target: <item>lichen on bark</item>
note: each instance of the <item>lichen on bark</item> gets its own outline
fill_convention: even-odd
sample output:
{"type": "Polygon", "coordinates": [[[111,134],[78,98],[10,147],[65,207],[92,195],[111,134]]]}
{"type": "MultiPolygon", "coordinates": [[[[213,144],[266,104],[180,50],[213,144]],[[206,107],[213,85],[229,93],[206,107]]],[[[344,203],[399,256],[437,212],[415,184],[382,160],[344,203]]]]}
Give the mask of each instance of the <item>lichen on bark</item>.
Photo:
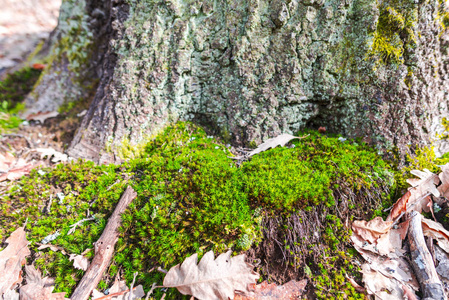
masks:
{"type": "Polygon", "coordinates": [[[117,159],[117,150],[124,139],[137,144],[168,123],[178,120],[191,120],[207,125],[218,134],[227,135],[236,144],[257,143],[282,132],[292,133],[307,127],[325,126],[331,131],[354,137],[359,136],[378,145],[379,150],[386,152],[397,148],[400,154],[408,153],[408,144],[429,142],[433,136],[430,125],[447,113],[448,69],[448,35],[441,24],[440,2],[436,0],[419,3],[403,0],[392,0],[380,3],[374,0],[309,0],[301,2],[294,0],[198,1],[194,0],[146,1],[128,1],[114,0],[105,14],[109,16],[108,51],[100,77],[100,85],[92,105],[69,150],[72,155],[99,160],[117,159]],[[119,17],[119,8],[126,11],[126,17],[119,17]],[[111,151],[104,151],[106,143],[111,151]]]}

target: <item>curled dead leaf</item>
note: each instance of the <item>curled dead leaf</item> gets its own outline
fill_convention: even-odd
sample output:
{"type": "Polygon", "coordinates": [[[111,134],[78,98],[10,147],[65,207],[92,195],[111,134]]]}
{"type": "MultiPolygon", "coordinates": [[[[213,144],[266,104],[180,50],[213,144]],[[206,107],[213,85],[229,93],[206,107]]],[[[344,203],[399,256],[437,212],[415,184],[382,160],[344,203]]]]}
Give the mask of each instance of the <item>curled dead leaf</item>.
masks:
{"type": "Polygon", "coordinates": [[[73,264],[74,268],[84,270],[82,271],[86,271],[90,264],[87,258],[82,255],[70,254],[69,261],[72,261],[73,259],[73,264]]]}
{"type": "Polygon", "coordinates": [[[440,247],[447,253],[449,253],[449,231],[446,230],[441,224],[431,220],[430,219],[422,218],[422,227],[424,236],[426,236],[434,238],[437,242],[440,247]]]}
{"type": "Polygon", "coordinates": [[[244,156],[232,157],[231,158],[235,159],[239,159],[248,158],[252,156],[272,148],[279,146],[283,147],[284,146],[289,142],[294,139],[301,139],[305,137],[298,137],[288,134],[282,134],[274,138],[269,139],[263,143],[261,144],[255,149],[251,151],[244,156]]]}
{"type": "Polygon", "coordinates": [[[354,232],[360,236],[366,241],[373,243],[383,234],[388,232],[392,226],[393,222],[391,221],[384,221],[381,217],[377,217],[372,220],[367,222],[363,220],[361,221],[354,221],[352,224],[352,228],[354,232]]]}

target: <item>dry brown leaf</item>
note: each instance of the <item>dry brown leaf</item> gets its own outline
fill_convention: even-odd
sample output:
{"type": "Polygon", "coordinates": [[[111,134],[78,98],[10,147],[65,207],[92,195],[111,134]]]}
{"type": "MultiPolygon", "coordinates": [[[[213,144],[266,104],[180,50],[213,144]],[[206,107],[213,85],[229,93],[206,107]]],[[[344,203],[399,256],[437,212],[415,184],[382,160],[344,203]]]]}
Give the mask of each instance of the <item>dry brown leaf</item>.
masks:
{"type": "MultiPolygon", "coordinates": [[[[282,134],[274,138],[269,139],[265,142],[261,144],[255,149],[247,153],[246,157],[250,157],[257,154],[272,148],[279,146],[283,147],[284,146],[289,142],[294,139],[300,139],[304,137],[298,137],[288,134],[282,134]]],[[[235,159],[242,159],[246,156],[239,156],[237,157],[232,157],[235,159]]]]}
{"type": "Polygon", "coordinates": [[[442,196],[447,199],[449,199],[449,163],[441,167],[442,172],[439,175],[440,181],[441,179],[441,184],[438,188],[439,191],[441,195],[442,196]]]}
{"type": "Polygon", "coordinates": [[[387,277],[377,271],[372,269],[369,264],[363,264],[362,267],[363,280],[366,288],[369,295],[375,295],[382,299],[402,299],[402,295],[403,293],[402,288],[402,284],[395,280],[387,277]]]}
{"type": "Polygon", "coordinates": [[[424,237],[425,236],[431,237],[437,240],[438,244],[442,249],[448,253],[449,253],[449,231],[446,230],[441,224],[431,220],[430,219],[422,218],[422,224],[424,237]]]}
{"type": "Polygon", "coordinates": [[[427,169],[424,169],[424,171],[414,170],[411,171],[412,174],[420,178],[419,180],[407,179],[407,182],[412,185],[412,186],[417,192],[417,199],[428,192],[432,193],[436,197],[440,197],[440,193],[436,187],[439,184],[440,180],[438,176],[427,169]]]}
{"type": "Polygon", "coordinates": [[[28,242],[26,238],[26,234],[22,226],[14,231],[6,241],[5,241],[8,245],[4,250],[0,252],[0,296],[4,294],[8,290],[12,288],[16,283],[20,283],[22,280],[21,272],[22,266],[25,262],[25,257],[31,254],[28,248],[28,242]]]}
{"type": "Polygon", "coordinates": [[[377,241],[377,247],[379,254],[383,255],[387,255],[389,256],[392,252],[396,254],[397,253],[403,254],[402,246],[401,231],[398,229],[391,229],[386,233],[381,236],[377,241]]]}
{"type": "MultiPolygon", "coordinates": [[[[109,290],[108,296],[102,293],[95,289],[93,291],[92,296],[92,300],[105,300],[109,299],[114,300],[129,300],[129,289],[126,285],[125,280],[119,281],[117,276],[114,283],[109,290]]],[[[132,296],[131,294],[131,299],[138,299],[143,297],[146,295],[141,284],[133,289],[132,296]]]]}
{"type": "Polygon", "coordinates": [[[20,160],[17,162],[13,168],[9,169],[7,173],[2,174],[0,177],[0,182],[7,180],[13,181],[18,179],[27,174],[34,168],[40,165],[38,164],[40,163],[27,163],[22,160],[18,159],[20,160]]]}
{"type": "Polygon", "coordinates": [[[249,300],[288,299],[299,299],[304,292],[307,284],[307,280],[306,279],[299,281],[295,281],[293,280],[288,282],[283,285],[279,286],[273,283],[269,284],[265,281],[259,284],[251,284],[250,291],[252,292],[247,295],[243,295],[237,294],[234,299],[237,300],[249,300]]]}
{"type": "Polygon", "coordinates": [[[392,209],[386,220],[389,221],[395,221],[402,213],[406,211],[408,201],[411,196],[411,191],[408,191],[394,204],[392,209]]]}
{"type": "Polygon", "coordinates": [[[395,221],[399,218],[407,211],[411,210],[415,210],[419,212],[423,211],[430,212],[433,204],[430,196],[426,197],[429,192],[434,194],[439,191],[436,188],[435,182],[439,182],[439,179],[434,179],[438,177],[433,176],[428,178],[424,180],[419,180],[421,183],[417,186],[412,188],[399,199],[394,205],[389,215],[386,219],[388,221],[395,221]]]}
{"type": "Polygon", "coordinates": [[[0,171],[5,172],[6,172],[11,168],[14,163],[16,159],[10,152],[6,152],[3,156],[0,152],[0,171]]]}
{"type": "Polygon", "coordinates": [[[20,300],[58,300],[69,299],[65,297],[66,292],[60,293],[52,293],[54,287],[53,285],[54,281],[48,277],[42,278],[40,271],[35,269],[33,265],[28,265],[30,266],[25,266],[26,278],[27,284],[20,288],[20,300]]]}
{"type": "Polygon", "coordinates": [[[239,255],[231,258],[232,250],[220,255],[214,260],[214,251],[208,251],[197,265],[198,258],[197,254],[190,256],[181,264],[171,268],[164,279],[163,285],[166,287],[175,287],[180,292],[185,295],[191,295],[199,299],[206,299],[210,300],[217,299],[234,299],[235,291],[248,292],[248,284],[254,283],[259,277],[258,273],[253,272],[253,266],[245,262],[245,255],[239,255]]]}
{"type": "Polygon", "coordinates": [[[84,270],[82,271],[86,271],[90,263],[89,262],[87,258],[82,255],[70,254],[69,261],[72,261],[73,259],[73,264],[74,268],[84,270]]]}
{"type": "Polygon", "coordinates": [[[353,231],[365,240],[370,243],[374,243],[381,235],[387,233],[390,229],[393,223],[392,221],[384,221],[381,217],[377,217],[372,220],[368,222],[363,220],[361,221],[353,221],[352,226],[353,231]]]}
{"type": "Polygon", "coordinates": [[[54,246],[56,245],[46,244],[40,244],[40,246],[36,249],[39,250],[43,250],[47,248],[48,248],[53,251],[55,252],[60,251],[61,251],[62,254],[67,255],[67,254],[63,248],[62,247],[54,246]]]}

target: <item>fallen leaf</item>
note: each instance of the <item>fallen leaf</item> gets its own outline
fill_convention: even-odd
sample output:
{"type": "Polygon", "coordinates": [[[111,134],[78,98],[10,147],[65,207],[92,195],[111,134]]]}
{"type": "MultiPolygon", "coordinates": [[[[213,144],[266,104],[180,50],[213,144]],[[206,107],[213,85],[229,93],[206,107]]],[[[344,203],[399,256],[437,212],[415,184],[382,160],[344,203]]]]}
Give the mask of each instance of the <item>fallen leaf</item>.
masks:
{"type": "Polygon", "coordinates": [[[47,277],[43,278],[42,279],[40,271],[36,269],[33,265],[25,266],[26,278],[27,284],[20,288],[20,300],[58,300],[69,299],[65,297],[66,292],[58,293],[52,293],[54,286],[54,280],[47,277]]]}
{"type": "Polygon", "coordinates": [[[206,299],[210,300],[217,299],[234,299],[235,291],[248,292],[248,284],[254,283],[260,276],[252,270],[253,266],[245,262],[245,255],[239,255],[231,258],[232,250],[218,256],[215,260],[213,250],[206,253],[197,265],[198,255],[195,254],[185,259],[183,263],[172,267],[166,275],[163,282],[164,287],[175,287],[180,292],[185,295],[191,295],[199,299],[206,299]]]}
{"type": "Polygon", "coordinates": [[[362,267],[363,280],[368,294],[377,296],[381,299],[402,299],[403,292],[401,283],[394,279],[389,278],[385,276],[379,272],[371,268],[371,266],[367,264],[363,264],[362,267]]]}
{"type": "Polygon", "coordinates": [[[68,158],[67,154],[66,154],[59,152],[52,148],[36,148],[35,151],[41,154],[41,159],[45,158],[43,157],[51,158],[51,161],[55,163],[60,161],[65,162],[69,159],[68,158]]]}
{"type": "Polygon", "coordinates": [[[26,118],[28,121],[35,120],[33,121],[38,121],[43,124],[44,123],[46,119],[52,118],[57,116],[60,114],[56,111],[51,111],[53,112],[40,112],[28,115],[26,118]]]}
{"type": "Polygon", "coordinates": [[[232,157],[234,159],[242,159],[246,157],[250,157],[257,154],[272,148],[279,146],[283,147],[284,146],[293,139],[300,139],[305,137],[298,137],[288,134],[282,134],[274,138],[269,139],[265,142],[261,144],[255,149],[251,151],[244,156],[232,157]]]}
{"type": "Polygon", "coordinates": [[[441,179],[441,184],[438,188],[439,193],[440,191],[441,196],[447,199],[449,199],[449,163],[444,165],[441,168],[442,172],[439,175],[440,181],[441,179]]]}
{"type": "Polygon", "coordinates": [[[36,163],[28,162],[21,158],[17,159],[9,153],[7,153],[3,156],[2,154],[0,157],[0,170],[4,173],[0,177],[0,182],[7,180],[13,181],[18,179],[27,174],[34,168],[40,165],[40,163],[36,163]]]}
{"type": "Polygon", "coordinates": [[[72,261],[73,259],[73,264],[74,268],[79,269],[86,271],[90,263],[89,262],[87,258],[82,255],[70,254],[69,261],[72,261]]]}
{"type": "Polygon", "coordinates": [[[449,253],[449,231],[446,230],[441,224],[431,220],[430,219],[422,218],[422,225],[424,237],[425,236],[431,237],[436,240],[438,244],[442,249],[448,253],[449,253]]]}
{"type": "Polygon", "coordinates": [[[25,265],[25,257],[31,255],[30,251],[27,246],[28,242],[26,238],[26,234],[23,227],[20,227],[14,231],[6,241],[5,241],[8,245],[4,250],[0,252],[0,296],[4,294],[7,290],[11,289],[14,285],[21,282],[22,280],[21,272],[23,263],[25,265]]]}
{"type": "Polygon", "coordinates": [[[384,221],[381,217],[377,217],[372,220],[368,222],[363,220],[361,221],[354,221],[352,224],[352,228],[354,232],[360,236],[365,240],[371,243],[373,243],[383,234],[387,233],[390,229],[393,223],[392,221],[384,221]]]}
{"type": "Polygon", "coordinates": [[[407,182],[414,188],[418,191],[417,199],[428,192],[432,193],[436,197],[440,197],[440,193],[436,187],[439,184],[440,180],[438,176],[427,169],[423,169],[425,171],[415,170],[410,171],[410,173],[420,178],[421,179],[407,179],[407,182]]]}
{"type": "Polygon", "coordinates": [[[45,69],[46,65],[39,63],[34,63],[32,66],[33,69],[37,70],[41,70],[45,69]]]}
{"type": "MultiPolygon", "coordinates": [[[[104,300],[108,299],[119,300],[129,300],[129,289],[126,285],[125,280],[119,281],[116,276],[114,284],[110,287],[108,295],[102,293],[95,289],[93,291],[92,296],[92,300],[104,300]]],[[[145,296],[145,293],[141,284],[140,286],[135,287],[132,292],[131,299],[139,299],[145,296]]]]}
{"type": "Polygon", "coordinates": [[[16,159],[10,152],[6,152],[4,156],[0,152],[0,171],[4,172],[8,172],[8,171],[13,165],[16,159]]]}
{"type": "Polygon", "coordinates": [[[378,254],[390,256],[388,255],[393,252],[396,253],[401,252],[399,253],[403,254],[402,246],[401,231],[398,229],[393,229],[393,228],[386,233],[380,236],[380,237],[377,241],[377,248],[379,252],[380,253],[378,254]]]}
{"type": "Polygon", "coordinates": [[[326,131],[326,127],[319,127],[318,130],[319,133],[325,133],[326,131]]]}
{"type": "Polygon", "coordinates": [[[395,221],[397,217],[399,217],[402,213],[406,211],[408,201],[411,196],[411,191],[407,191],[393,206],[393,207],[390,212],[390,213],[386,219],[388,221],[395,221]]]}
{"type": "Polygon", "coordinates": [[[20,299],[20,295],[19,294],[16,290],[10,290],[12,289],[8,290],[3,294],[3,298],[0,294],[0,299],[7,300],[18,300],[20,299]]]}
{"type": "Polygon", "coordinates": [[[239,294],[235,295],[235,300],[249,300],[288,299],[299,299],[304,292],[307,284],[307,280],[306,279],[299,281],[295,281],[293,280],[288,282],[283,285],[279,286],[273,283],[269,284],[265,281],[259,284],[251,284],[250,286],[251,292],[246,295],[241,295],[239,294]]]}

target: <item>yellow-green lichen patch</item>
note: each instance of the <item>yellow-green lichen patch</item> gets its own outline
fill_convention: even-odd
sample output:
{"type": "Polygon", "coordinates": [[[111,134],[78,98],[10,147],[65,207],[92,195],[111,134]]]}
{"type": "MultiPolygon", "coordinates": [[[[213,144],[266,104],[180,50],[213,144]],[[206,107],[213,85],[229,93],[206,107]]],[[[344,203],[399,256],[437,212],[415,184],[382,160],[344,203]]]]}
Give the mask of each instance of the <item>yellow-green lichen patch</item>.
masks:
{"type": "Polygon", "coordinates": [[[411,3],[401,0],[394,0],[381,3],[379,9],[379,16],[376,29],[373,35],[373,42],[369,53],[369,57],[375,57],[379,63],[385,64],[390,63],[400,64],[405,62],[404,55],[409,51],[416,47],[416,42],[415,27],[418,20],[418,15],[417,6],[411,3]]]}

